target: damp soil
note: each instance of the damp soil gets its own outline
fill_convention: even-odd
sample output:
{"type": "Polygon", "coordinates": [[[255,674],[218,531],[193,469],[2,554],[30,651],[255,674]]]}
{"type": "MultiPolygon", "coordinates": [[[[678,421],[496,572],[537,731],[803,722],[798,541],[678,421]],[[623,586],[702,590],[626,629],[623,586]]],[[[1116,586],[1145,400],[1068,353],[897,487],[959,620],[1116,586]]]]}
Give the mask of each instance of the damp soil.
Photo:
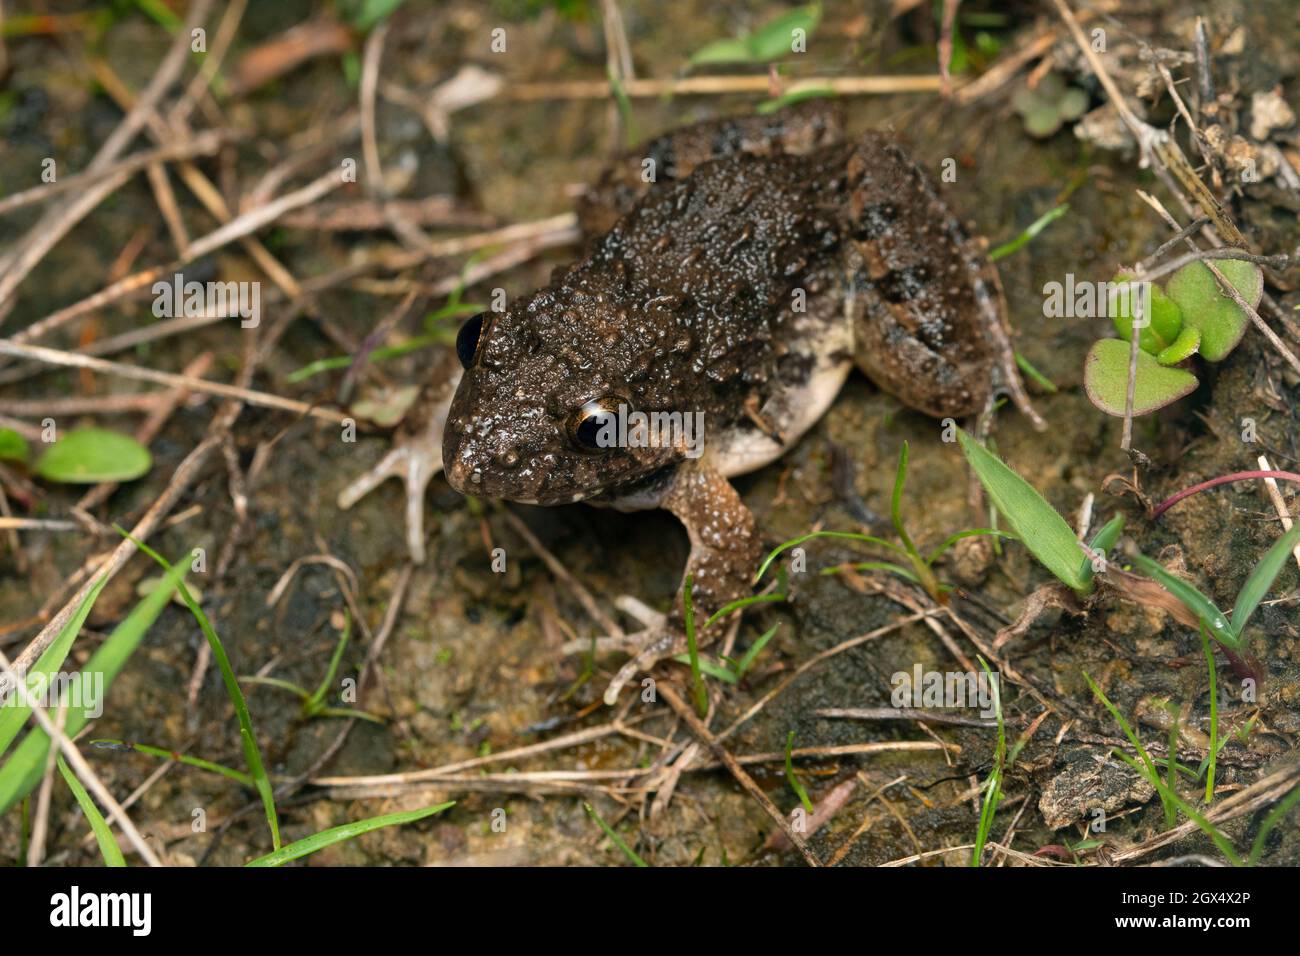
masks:
{"type": "MultiPolygon", "coordinates": [[[[600,627],[491,502],[471,507],[438,477],[425,500],[429,560],[414,570],[364,703],[383,723],[358,723],[320,774],[335,778],[408,772],[491,755],[621,719],[637,732],[480,767],[491,779],[353,794],[307,785],[280,807],[286,839],[379,813],[456,800],[448,813],[328,848],[304,864],[624,864],[584,811],[589,800],[651,865],[800,864],[800,856],[773,843],[774,823],[723,769],[689,770],[659,813],[639,792],[613,798],[579,783],[543,790],[503,775],[648,767],[665,739],[692,739],[660,700],[610,712],[599,695],[621,658],[562,657],[559,645],[600,627]],[[491,550],[506,552],[504,573],[493,571],[491,550]]],[[[1152,252],[1169,234],[1134,193],[1162,187],[1127,154],[1101,149],[1070,134],[1030,138],[1004,92],[961,107],[927,94],[848,99],[852,127],[893,127],[927,169],[955,157],[958,180],[943,187],[951,204],[996,246],[1064,199],[1070,211],[999,266],[1020,350],[1059,390],[1033,398],[1051,428],[1040,433],[1009,407],[998,412],[992,438],[999,453],[1073,523],[1086,495],[1095,495],[1094,524],[1122,512],[1129,540],[1189,575],[1225,608],[1279,530],[1272,506],[1252,482],[1193,496],[1157,521],[1107,477],[1136,473],[1120,446],[1120,421],[1097,412],[1081,389],[1083,356],[1099,332],[1095,322],[1044,318],[1042,285],[1070,274],[1100,278],[1152,252]]],[[[324,675],[342,623],[343,593],[330,565],[306,562],[273,606],[267,596],[295,561],[328,553],[356,574],[358,603],[373,633],[406,566],[401,489],[391,482],[347,512],[334,503],[340,489],[390,448],[390,433],[374,428],[345,443],[334,426],[249,406],[232,433],[238,467],[260,463],[239,535],[227,469],[217,455],[152,543],[167,556],[234,547],[224,573],[194,579],[236,670],[315,686],[324,675]]],[[[1016,754],[992,837],[1024,852],[1097,840],[1083,859],[1102,861],[1165,830],[1160,801],[1108,753],[1123,734],[1087,689],[1086,671],[1130,720],[1172,701],[1189,733],[1179,759],[1195,766],[1204,754],[1190,738],[1209,729],[1210,699],[1199,637],[1154,606],[1134,606],[1103,588],[1078,614],[1052,610],[999,653],[1042,692],[1004,681],[1003,706],[1012,740],[1050,703],[1054,711],[1016,754]],[[1087,830],[1095,806],[1108,815],[1104,834],[1087,830]]],[[[940,739],[950,750],[879,752],[799,761],[799,777],[814,802],[851,787],[849,798],[808,843],[819,859],[868,866],[926,853],[920,865],[966,865],[976,834],[979,783],[990,774],[996,739],[992,729],[821,717],[823,708],[889,708],[893,674],[961,669],[931,628],[914,622],[831,658],[802,675],[727,740],[733,754],[780,753],[791,731],[798,749],[940,739]]],[[[770,546],[814,528],[862,530],[863,509],[885,516],[901,443],[912,449],[903,516],[922,549],[989,518],[972,512],[965,460],[939,427],[855,375],[825,418],[782,461],[736,482],[770,546]]],[[[615,144],[614,107],[602,100],[516,101],[501,97],[455,114],[449,144],[434,143],[416,115],[381,100],[378,137],[385,162],[413,170],[408,195],[445,194],[506,224],[563,213],[615,144]]],[[[1259,334],[1255,332],[1184,401],[1136,423],[1134,443],[1150,460],[1136,475],[1151,501],[1269,456],[1275,468],[1297,468],[1296,382],[1259,334]],[[1242,419],[1256,422],[1257,442],[1242,443],[1242,419]]],[[[384,63],[386,81],[426,90],[468,62],[500,70],[510,84],[604,76],[605,55],[598,19],[571,20],[546,4],[411,4],[395,22],[384,63]],[[493,60],[482,38],[497,24],[507,26],[511,55],[493,60]]],[[[115,684],[91,736],[138,741],[241,767],[238,724],[215,667],[188,693],[203,634],[179,605],[164,612],[115,684]]],[[[807,546],[808,573],[792,575],[789,602],[747,611],[736,640],[742,650],[775,624],[777,633],[741,684],[722,688],[713,728],[726,727],[810,657],[911,613],[865,579],[814,573],[865,553],[829,540],[807,546]]],[[[668,608],[687,554],[686,535],[668,514],[507,506],[610,614],[619,594],[668,608]]],[[[1299,573],[1288,566],[1250,628],[1263,675],[1257,702],[1242,701],[1240,678],[1219,658],[1219,717],[1225,732],[1257,719],[1249,738],[1226,745],[1219,762],[1220,799],[1293,762],[1300,717],[1299,573]]],[[[81,169],[122,115],[89,79],[62,62],[58,43],[9,43],[13,71],[3,89],[1,185],[9,193],[50,153],[81,169]]],[[[148,787],[131,812],[169,863],[241,864],[271,848],[254,794],[192,767],[173,767],[148,787]]],[[[104,286],[109,266],[146,225],[139,265],[169,261],[172,248],[144,177],[134,178],[58,245],[25,283],[7,328],[17,329],[104,286]]],[[[315,60],[226,107],[228,121],[251,136],[210,168],[224,189],[248,189],[302,132],[353,107],[357,96],[338,57],[315,60]]],[[[840,74],[930,71],[924,20],[890,21],[882,4],[828,2],[815,38],[819,69],[840,74]]],[[[705,43],[764,22],[780,5],[621,3],[639,74],[669,78],[705,43]]],[[[0,556],[0,620],[24,622],[110,537],[24,532],[21,553],[0,556]]],[[[1215,27],[1242,29],[1248,51],[1228,64],[1239,82],[1296,95],[1300,54],[1288,0],[1216,5],[1215,27]]],[[[954,607],[986,639],[1019,616],[1028,595],[1051,579],[1019,543],[1007,542],[981,567],[941,566],[941,578],[963,577],[954,607]]],[[[270,773],[285,780],[309,769],[341,729],[338,718],[302,719],[296,699],[275,687],[248,685],[248,700],[270,773]]],[[[184,403],[151,445],[157,467],[94,510],[104,524],[135,522],[206,430],[218,405],[201,397],[184,403]]],[[[310,318],[297,319],[257,373],[254,387],[311,401],[333,401],[339,375],[289,384],[293,370],[338,351],[310,318]]],[[[318,233],[275,227],[261,237],[299,279],[325,274],[394,239],[382,232],[318,233]]],[[[228,380],[245,356],[239,328],[223,323],[114,357],[175,372],[208,350],[228,380]]],[[[112,25],[97,50],[130,89],[143,89],[169,41],[156,25],[136,16],[112,25]]],[[[637,99],[631,115],[643,138],[688,121],[753,109],[752,96],[637,99]]],[[[72,656],[80,664],[124,615],[155,568],[137,557],[105,589],[72,656]]],[[[371,288],[321,294],[317,310],[359,339],[397,302],[393,292],[371,288]]],[[[3,399],[119,394],[137,386],[105,376],[49,371],[0,389],[3,399]]],[[[1250,192],[1233,210],[1265,253],[1297,247],[1296,214],[1250,192]]],[[[309,3],[251,4],[234,49],[235,57],[313,14],[309,3]]],[[[468,301],[529,292],[577,251],[552,250],[464,294],[468,301]]],[[[69,798],[56,792],[48,854],[69,865],[97,862],[69,798]]],[[[141,302],[105,310],[50,342],[64,348],[154,321],[141,302]]],[[[120,798],[159,767],[142,753],[88,749],[90,760],[120,798]]],[[[1190,14],[1182,3],[1142,3],[1132,25],[1154,43],[1175,46],[1190,14]]],[[[783,813],[799,805],[779,759],[749,769],[783,813]]],[[[1272,831],[1264,864],[1300,864],[1300,834],[1294,817],[1272,831]]],[[[192,267],[222,279],[258,277],[237,245],[192,267]]],[[[419,384],[434,362],[423,351],[381,365],[383,382],[419,384]]],[[[81,490],[38,484],[30,513],[63,517],[81,490]]],[[[1035,26],[1034,4],[1011,4],[996,37],[1010,46],[1035,26]]],[[[1218,852],[1196,832],[1139,860],[1218,852]]],[[[0,816],[0,860],[18,858],[19,813],[0,816]]],[[[1264,814],[1255,812],[1223,826],[1234,845],[1249,847],[1264,814]]],[[[462,263],[443,259],[405,274],[425,282],[455,273],[462,263]]],[[[340,676],[356,675],[368,649],[358,638],[345,651],[340,676]]],[[[215,225],[186,194],[181,206],[196,235],[215,225]]],[[[37,216],[31,209],[5,217],[5,237],[22,235],[37,216]]],[[[11,655],[36,631],[13,624],[1,639],[11,655]]],[[[139,416],[94,415],[95,424],[132,430],[139,416]]],[[[1138,720],[1142,737],[1158,751],[1168,732],[1138,720]]],[[[947,622],[956,646],[973,658],[976,650],[947,622]]],[[[1274,289],[1286,310],[1297,295],[1274,289]]]]}

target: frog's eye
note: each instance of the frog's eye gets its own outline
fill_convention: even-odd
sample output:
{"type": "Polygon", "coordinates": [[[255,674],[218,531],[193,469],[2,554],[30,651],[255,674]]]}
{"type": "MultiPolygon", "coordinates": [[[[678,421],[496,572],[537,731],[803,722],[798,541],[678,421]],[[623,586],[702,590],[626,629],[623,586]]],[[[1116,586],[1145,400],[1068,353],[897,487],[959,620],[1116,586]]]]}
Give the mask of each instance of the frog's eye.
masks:
{"type": "Polygon", "coordinates": [[[595,451],[615,446],[617,433],[617,404],[609,399],[601,399],[588,402],[581,407],[571,416],[569,424],[569,434],[571,439],[578,448],[590,451],[595,451]]]}
{"type": "Polygon", "coordinates": [[[485,313],[479,313],[466,321],[459,330],[456,340],[456,349],[459,361],[466,370],[471,366],[476,355],[483,327],[485,313]]]}

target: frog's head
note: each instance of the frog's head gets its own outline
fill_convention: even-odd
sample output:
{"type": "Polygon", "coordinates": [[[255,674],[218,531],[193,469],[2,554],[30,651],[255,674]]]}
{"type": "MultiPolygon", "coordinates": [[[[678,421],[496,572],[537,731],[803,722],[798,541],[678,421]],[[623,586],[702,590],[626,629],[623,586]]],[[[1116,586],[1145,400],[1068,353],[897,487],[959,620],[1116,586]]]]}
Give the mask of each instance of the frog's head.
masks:
{"type": "Polygon", "coordinates": [[[620,444],[619,412],[636,408],[638,397],[627,381],[624,337],[616,323],[592,320],[597,301],[562,305],[544,290],[500,313],[487,312],[466,320],[457,337],[457,351],[465,371],[450,407],[443,445],[444,468],[450,485],[463,494],[543,505],[566,504],[624,488],[681,458],[681,448],[620,444]]]}

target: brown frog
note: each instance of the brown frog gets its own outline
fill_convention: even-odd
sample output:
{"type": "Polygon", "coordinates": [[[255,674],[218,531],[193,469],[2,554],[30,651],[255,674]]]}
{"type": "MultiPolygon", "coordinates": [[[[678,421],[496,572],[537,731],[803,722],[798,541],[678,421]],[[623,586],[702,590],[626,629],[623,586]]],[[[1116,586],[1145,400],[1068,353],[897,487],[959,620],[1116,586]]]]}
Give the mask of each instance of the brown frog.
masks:
{"type": "MultiPolygon", "coordinates": [[[[980,242],[970,239],[928,178],[892,139],[876,132],[843,142],[837,113],[823,105],[805,105],[775,114],[696,124],[650,142],[617,162],[579,204],[580,219],[591,237],[581,259],[554,272],[551,284],[497,312],[466,321],[457,340],[462,376],[439,372],[393,453],[339,497],[345,508],[389,475],[404,477],[408,492],[408,544],[417,560],[423,556],[421,513],[424,486],[444,463],[449,483],[461,493],[547,506],[581,501],[624,510],[667,508],[686,525],[691,548],[687,565],[697,613],[706,615],[749,591],[762,549],[754,519],[727,479],[770,464],[799,439],[829,407],[853,366],[907,405],[933,416],[956,418],[984,412],[1003,391],[1041,428],[1016,374],[999,283],[980,242]]],[[[635,673],[684,648],[681,594],[669,615],[652,614],[636,601],[645,631],[602,639],[600,646],[633,654],[606,691],[609,703],[635,673]]]]}

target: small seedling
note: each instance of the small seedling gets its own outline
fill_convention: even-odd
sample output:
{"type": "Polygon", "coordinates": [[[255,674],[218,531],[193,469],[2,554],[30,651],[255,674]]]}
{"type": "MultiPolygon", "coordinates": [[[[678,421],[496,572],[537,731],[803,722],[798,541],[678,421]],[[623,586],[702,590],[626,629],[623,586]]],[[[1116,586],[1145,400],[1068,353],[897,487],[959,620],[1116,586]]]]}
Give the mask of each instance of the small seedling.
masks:
{"type": "MultiPolygon", "coordinates": [[[[760,580],[772,563],[785,551],[810,540],[821,538],[833,538],[857,541],[884,548],[901,556],[909,562],[909,566],[887,561],[858,562],[849,566],[855,570],[885,570],[898,575],[920,586],[937,602],[946,603],[953,586],[939,583],[933,569],[934,563],[951,547],[964,538],[985,535],[1000,537],[1012,536],[994,529],[969,529],[952,534],[928,554],[923,556],[913,542],[902,521],[901,504],[909,457],[909,443],[904,442],[901,449],[891,501],[891,521],[901,544],[875,536],[852,532],[830,531],[812,532],[782,543],[765,558],[756,576],[756,581],[760,580]]],[[[837,567],[823,569],[822,574],[835,574],[843,569],[837,567]]]]}
{"type": "Polygon", "coordinates": [[[1209,636],[1235,654],[1246,653],[1245,629],[1250,619],[1286,564],[1291,552],[1300,542],[1300,523],[1278,538],[1252,571],[1238,594],[1230,617],[1220,610],[1213,600],[1187,581],[1168,572],[1157,562],[1139,553],[1132,556],[1133,563],[1177,598],[1198,620],[1209,636]]]}
{"type": "MultiPolygon", "coordinates": [[[[1133,416],[1145,415],[1189,395],[1199,383],[1195,375],[1184,366],[1197,352],[1209,362],[1221,362],[1239,343],[1250,320],[1243,310],[1220,289],[1215,278],[1203,261],[1186,264],[1172,275],[1164,290],[1150,282],[1149,313],[1138,326],[1138,346],[1132,410],[1133,416]]],[[[1109,306],[1120,339],[1103,339],[1094,344],[1085,361],[1084,382],[1088,396],[1095,406],[1112,416],[1123,417],[1126,409],[1134,318],[1133,300],[1139,299],[1139,286],[1131,274],[1120,274],[1110,284],[1121,292],[1109,306]]],[[[1252,307],[1258,304],[1263,290],[1262,273],[1257,265],[1243,260],[1219,259],[1215,266],[1252,307]]]]}
{"type": "Polygon", "coordinates": [[[1064,123],[1078,119],[1085,113],[1089,104],[1089,98],[1086,92],[1076,87],[1068,87],[1062,77],[1054,72],[1048,72],[1034,87],[1024,86],[1013,96],[1012,107],[1021,117],[1026,133],[1036,138],[1046,138],[1056,133],[1064,123]]]}
{"type": "Polygon", "coordinates": [[[806,812],[810,814],[814,813],[814,806],[806,790],[794,773],[793,760],[793,745],[795,733],[792,729],[788,733],[785,751],[785,773],[788,784],[796,795],[806,812]]]}
{"type": "Polygon", "coordinates": [[[796,30],[801,30],[805,38],[810,36],[820,21],[822,12],[819,3],[791,10],[768,21],[755,31],[735,38],[719,40],[705,46],[692,56],[690,64],[752,63],[763,64],[783,58],[792,52],[792,40],[796,30]]]}
{"type": "Polygon", "coordinates": [[[326,674],[314,692],[286,680],[261,676],[244,676],[240,678],[242,682],[275,687],[295,694],[302,701],[301,716],[305,721],[317,717],[343,717],[363,719],[375,723],[383,724],[382,718],[369,712],[355,708],[327,706],[324,702],[335,679],[343,653],[349,641],[351,632],[350,613],[345,613],[344,628],[330,660],[326,674]]]}

